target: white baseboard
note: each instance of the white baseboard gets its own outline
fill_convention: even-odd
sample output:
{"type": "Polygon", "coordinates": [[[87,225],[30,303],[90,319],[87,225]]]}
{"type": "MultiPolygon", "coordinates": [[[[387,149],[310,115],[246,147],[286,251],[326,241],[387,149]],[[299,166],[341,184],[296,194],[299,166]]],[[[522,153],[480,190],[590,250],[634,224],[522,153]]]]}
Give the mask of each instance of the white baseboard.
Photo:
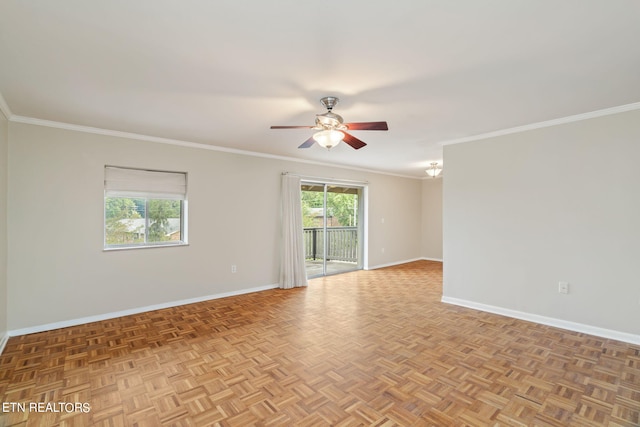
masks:
{"type": "Polygon", "coordinates": [[[408,263],[422,260],[433,261],[442,262],[442,259],[438,259],[421,257],[417,258],[399,261],[390,263],[382,264],[374,266],[370,266],[367,268],[363,268],[366,270],[372,270],[389,267],[400,265],[408,263]]]}
{"type": "Polygon", "coordinates": [[[7,343],[9,338],[9,334],[7,333],[6,333],[0,337],[0,355],[2,354],[7,343]]]}
{"type": "Polygon", "coordinates": [[[456,305],[518,319],[546,325],[576,332],[583,333],[600,337],[625,342],[632,344],[640,345],[640,335],[607,329],[579,323],[518,311],[496,306],[488,305],[471,301],[450,297],[443,296],[441,301],[449,304],[456,305]]]}
{"type": "Polygon", "coordinates": [[[245,294],[263,291],[278,288],[279,284],[274,284],[263,286],[233,291],[193,298],[141,307],[115,312],[108,313],[46,324],[13,330],[8,331],[7,337],[24,335],[68,327],[130,315],[183,305],[245,294]]]}
{"type": "Polygon", "coordinates": [[[390,263],[382,264],[374,266],[370,266],[367,268],[364,269],[366,270],[372,270],[389,267],[408,263],[413,262],[420,260],[422,260],[422,258],[413,258],[415,259],[404,260],[390,263]]]}

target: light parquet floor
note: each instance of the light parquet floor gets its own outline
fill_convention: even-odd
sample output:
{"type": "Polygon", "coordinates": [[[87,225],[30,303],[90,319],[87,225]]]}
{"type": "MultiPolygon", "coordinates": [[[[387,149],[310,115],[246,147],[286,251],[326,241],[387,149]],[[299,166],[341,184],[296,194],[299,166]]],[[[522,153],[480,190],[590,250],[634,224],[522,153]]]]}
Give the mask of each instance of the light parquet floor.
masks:
{"type": "Polygon", "coordinates": [[[171,308],[53,331],[11,338],[0,360],[0,401],[5,402],[89,402],[90,412],[0,412],[0,426],[508,426],[640,426],[640,347],[440,303],[442,275],[441,263],[422,261],[373,271],[360,271],[312,280],[307,289],[273,290],[171,308]]]}

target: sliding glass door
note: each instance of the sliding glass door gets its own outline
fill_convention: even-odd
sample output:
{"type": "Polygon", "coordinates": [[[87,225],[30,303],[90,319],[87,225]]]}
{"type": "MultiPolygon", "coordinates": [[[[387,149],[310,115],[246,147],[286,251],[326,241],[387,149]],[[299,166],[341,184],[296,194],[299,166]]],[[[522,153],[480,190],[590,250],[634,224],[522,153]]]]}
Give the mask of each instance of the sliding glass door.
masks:
{"type": "Polygon", "coordinates": [[[361,187],[329,183],[302,182],[301,188],[306,268],[308,277],[315,277],[362,269],[363,197],[363,188],[361,187]]]}

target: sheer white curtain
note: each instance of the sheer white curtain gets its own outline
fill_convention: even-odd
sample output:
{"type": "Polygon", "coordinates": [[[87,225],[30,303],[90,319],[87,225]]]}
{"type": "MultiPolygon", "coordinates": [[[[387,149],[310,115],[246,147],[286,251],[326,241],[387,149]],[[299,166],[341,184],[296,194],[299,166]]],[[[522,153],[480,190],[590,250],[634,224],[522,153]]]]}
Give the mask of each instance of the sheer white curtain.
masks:
{"type": "Polygon", "coordinates": [[[296,287],[307,286],[307,280],[305,266],[301,199],[300,178],[292,175],[282,174],[282,248],[281,259],[280,288],[284,289],[288,289],[296,287]]]}

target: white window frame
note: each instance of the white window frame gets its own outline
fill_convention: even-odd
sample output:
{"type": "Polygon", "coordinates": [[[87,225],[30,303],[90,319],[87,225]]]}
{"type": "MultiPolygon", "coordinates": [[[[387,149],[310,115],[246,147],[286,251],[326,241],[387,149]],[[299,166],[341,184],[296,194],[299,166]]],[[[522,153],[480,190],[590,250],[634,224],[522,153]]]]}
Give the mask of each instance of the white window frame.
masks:
{"type": "Polygon", "coordinates": [[[105,165],[104,172],[103,237],[103,251],[183,246],[188,245],[188,227],[187,172],[180,172],[105,165]],[[145,241],[140,243],[112,244],[107,244],[107,198],[118,198],[145,199],[145,241]],[[179,200],[181,205],[180,226],[181,239],[156,242],[147,242],[149,226],[149,200],[179,200]]]}

